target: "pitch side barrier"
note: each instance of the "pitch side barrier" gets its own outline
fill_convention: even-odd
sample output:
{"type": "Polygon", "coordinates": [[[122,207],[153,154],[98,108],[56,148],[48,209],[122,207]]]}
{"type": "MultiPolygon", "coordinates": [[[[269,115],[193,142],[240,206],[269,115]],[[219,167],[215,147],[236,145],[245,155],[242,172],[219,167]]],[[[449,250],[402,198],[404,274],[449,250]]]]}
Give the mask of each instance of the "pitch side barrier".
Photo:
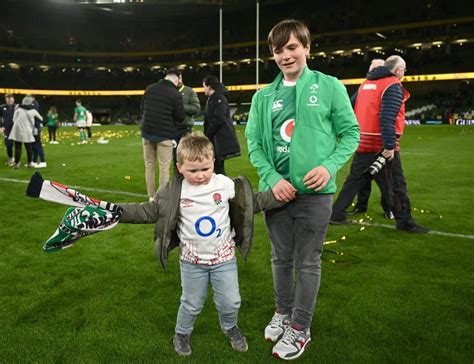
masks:
{"type": "MultiPolygon", "coordinates": [[[[0,87],[0,93],[25,94],[30,94],[48,96],[126,96],[142,96],[145,90],[58,90],[36,89],[21,89],[4,87],[0,87]]],[[[433,74],[406,76],[402,80],[404,83],[409,82],[446,81],[453,80],[461,80],[474,79],[474,72],[466,72],[462,73],[433,74]]],[[[225,85],[230,92],[235,91],[254,91],[258,89],[256,84],[247,84],[245,85],[225,85]]],[[[341,82],[345,85],[360,85],[366,78],[354,78],[352,79],[342,79],[341,82]]],[[[204,87],[197,87],[192,89],[198,93],[204,93],[204,87]]],[[[263,88],[268,84],[259,84],[258,88],[263,88]]]]}

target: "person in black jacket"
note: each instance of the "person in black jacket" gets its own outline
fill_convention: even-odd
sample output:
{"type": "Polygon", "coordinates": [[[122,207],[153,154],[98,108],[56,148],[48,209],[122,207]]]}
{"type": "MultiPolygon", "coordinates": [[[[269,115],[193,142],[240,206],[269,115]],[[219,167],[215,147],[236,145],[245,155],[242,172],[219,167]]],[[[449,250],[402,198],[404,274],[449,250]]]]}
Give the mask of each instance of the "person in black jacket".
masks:
{"type": "Polygon", "coordinates": [[[238,142],[230,115],[227,96],[228,92],[222,83],[221,84],[215,76],[209,76],[204,79],[203,83],[204,91],[208,99],[206,103],[204,119],[204,133],[213,144],[215,151],[215,156],[214,169],[216,174],[225,174],[224,160],[236,156],[240,155],[240,146],[238,142]]]}
{"type": "Polygon", "coordinates": [[[159,163],[159,186],[165,185],[169,181],[170,175],[170,162],[172,158],[173,145],[173,141],[179,133],[179,125],[185,120],[185,113],[182,96],[177,88],[179,80],[179,75],[173,70],[169,70],[164,78],[158,82],[150,85],[146,88],[141,105],[141,112],[142,118],[141,127],[145,164],[145,176],[148,196],[151,200],[156,193],[155,184],[155,167],[157,155],[159,163]]]}
{"type": "Polygon", "coordinates": [[[8,158],[7,165],[12,166],[14,165],[13,150],[13,146],[14,142],[8,138],[13,124],[13,117],[16,106],[13,94],[5,94],[5,101],[6,103],[0,106],[1,117],[1,121],[0,128],[4,136],[4,142],[6,149],[8,158]]]}

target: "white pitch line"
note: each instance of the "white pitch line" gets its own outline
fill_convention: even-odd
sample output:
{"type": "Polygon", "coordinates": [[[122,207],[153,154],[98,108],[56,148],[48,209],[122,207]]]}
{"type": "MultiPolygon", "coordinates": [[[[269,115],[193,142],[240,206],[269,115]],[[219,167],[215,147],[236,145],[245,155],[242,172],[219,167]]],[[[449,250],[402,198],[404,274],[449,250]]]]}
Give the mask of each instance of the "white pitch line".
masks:
{"type": "Polygon", "coordinates": [[[435,153],[427,152],[416,152],[404,151],[404,156],[405,154],[410,155],[419,155],[424,156],[428,155],[432,155],[435,153]]]}
{"type": "MultiPolygon", "coordinates": [[[[433,230],[429,230],[428,234],[440,235],[442,236],[457,237],[461,238],[474,239],[474,235],[457,234],[453,233],[439,231],[433,230]]],[[[380,227],[391,229],[395,229],[397,228],[393,225],[374,223],[364,222],[360,222],[355,220],[351,220],[351,223],[365,226],[369,226],[380,227]]]]}
{"type": "MultiPolygon", "coordinates": [[[[134,197],[142,197],[147,198],[147,195],[121,191],[108,190],[102,189],[92,188],[80,186],[69,185],[67,186],[77,190],[91,191],[94,192],[106,193],[118,195],[124,195],[134,197]]],[[[0,176],[0,181],[11,182],[18,183],[27,184],[30,182],[28,181],[15,179],[5,178],[1,178],[0,176]]]]}
{"type": "MultiPolygon", "coordinates": [[[[123,195],[135,197],[142,197],[146,198],[148,196],[144,194],[139,194],[127,192],[100,189],[78,186],[71,186],[70,187],[74,189],[88,191],[106,193],[119,195],[123,195]]],[[[471,239],[474,239],[474,235],[468,235],[445,232],[433,230],[431,230],[427,233],[430,234],[445,236],[471,239]]],[[[395,229],[395,226],[393,225],[374,223],[364,222],[360,222],[356,220],[350,220],[352,224],[356,224],[360,225],[367,226],[381,227],[391,229],[395,229]]],[[[0,177],[0,181],[28,184],[29,181],[15,179],[5,178],[0,177]]]]}

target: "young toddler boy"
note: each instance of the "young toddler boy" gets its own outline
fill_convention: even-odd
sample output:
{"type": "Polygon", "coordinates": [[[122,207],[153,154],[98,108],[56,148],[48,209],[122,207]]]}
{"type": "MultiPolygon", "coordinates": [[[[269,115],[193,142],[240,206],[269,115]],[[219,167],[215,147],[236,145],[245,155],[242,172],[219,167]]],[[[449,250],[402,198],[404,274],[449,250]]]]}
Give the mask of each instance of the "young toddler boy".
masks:
{"type": "Polygon", "coordinates": [[[236,351],[245,352],[248,348],[247,340],[237,325],[237,319],[241,301],[239,289],[235,247],[239,248],[245,259],[251,247],[254,213],[281,206],[275,199],[270,190],[262,193],[254,193],[246,177],[237,177],[233,179],[223,175],[213,173],[214,159],[214,151],[211,142],[204,136],[193,133],[182,138],[177,149],[177,168],[179,172],[168,184],[158,190],[152,201],[140,204],[119,204],[123,211],[120,222],[131,223],[155,223],[155,238],[156,246],[162,265],[166,268],[169,252],[178,245],[180,249],[180,265],[182,292],[173,341],[174,349],[179,355],[187,356],[192,354],[190,339],[194,323],[202,309],[206,298],[209,281],[212,286],[221,328],[229,338],[232,346],[236,351]]]}

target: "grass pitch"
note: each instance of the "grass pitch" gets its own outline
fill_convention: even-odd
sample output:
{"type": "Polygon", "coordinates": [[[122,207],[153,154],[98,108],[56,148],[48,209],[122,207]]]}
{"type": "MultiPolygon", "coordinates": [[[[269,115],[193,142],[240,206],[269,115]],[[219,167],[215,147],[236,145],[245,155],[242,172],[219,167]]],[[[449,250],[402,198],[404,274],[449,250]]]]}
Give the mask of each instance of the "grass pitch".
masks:
{"type": "MultiPolygon", "coordinates": [[[[26,183],[34,170],[24,168],[13,170],[4,165],[6,157],[1,143],[0,164],[0,362],[205,362],[259,363],[272,362],[271,345],[263,340],[263,330],[274,311],[269,243],[261,215],[257,215],[253,248],[246,263],[239,258],[239,270],[242,301],[239,324],[249,340],[249,352],[235,353],[220,330],[211,291],[204,309],[197,321],[192,339],[193,355],[188,359],[177,358],[171,343],[180,296],[178,252],[171,253],[169,270],[163,271],[154,253],[152,225],[120,225],[113,229],[81,240],[71,248],[55,254],[42,253],[42,244],[53,233],[66,210],[65,206],[25,197],[26,183]]],[[[419,126],[408,127],[402,141],[402,159],[415,219],[436,231],[453,235],[428,234],[418,235],[375,226],[330,226],[325,247],[322,282],[312,328],[312,342],[299,362],[343,363],[420,362],[470,363],[474,359],[473,310],[474,295],[472,210],[473,205],[474,126],[419,126]]],[[[40,171],[44,178],[75,186],[81,191],[95,197],[114,202],[138,202],[146,200],[141,142],[137,127],[94,127],[94,139],[102,138],[109,140],[108,144],[77,145],[79,138],[74,128],[61,128],[58,132],[59,145],[45,145],[48,167],[40,171]]],[[[228,175],[246,175],[256,189],[257,176],[247,157],[243,129],[238,127],[243,156],[226,162],[228,175]]],[[[368,215],[357,216],[365,222],[394,225],[383,219],[379,192],[374,184],[368,215]]],[[[349,163],[338,173],[338,187],[342,184],[348,172],[349,163]]]]}

